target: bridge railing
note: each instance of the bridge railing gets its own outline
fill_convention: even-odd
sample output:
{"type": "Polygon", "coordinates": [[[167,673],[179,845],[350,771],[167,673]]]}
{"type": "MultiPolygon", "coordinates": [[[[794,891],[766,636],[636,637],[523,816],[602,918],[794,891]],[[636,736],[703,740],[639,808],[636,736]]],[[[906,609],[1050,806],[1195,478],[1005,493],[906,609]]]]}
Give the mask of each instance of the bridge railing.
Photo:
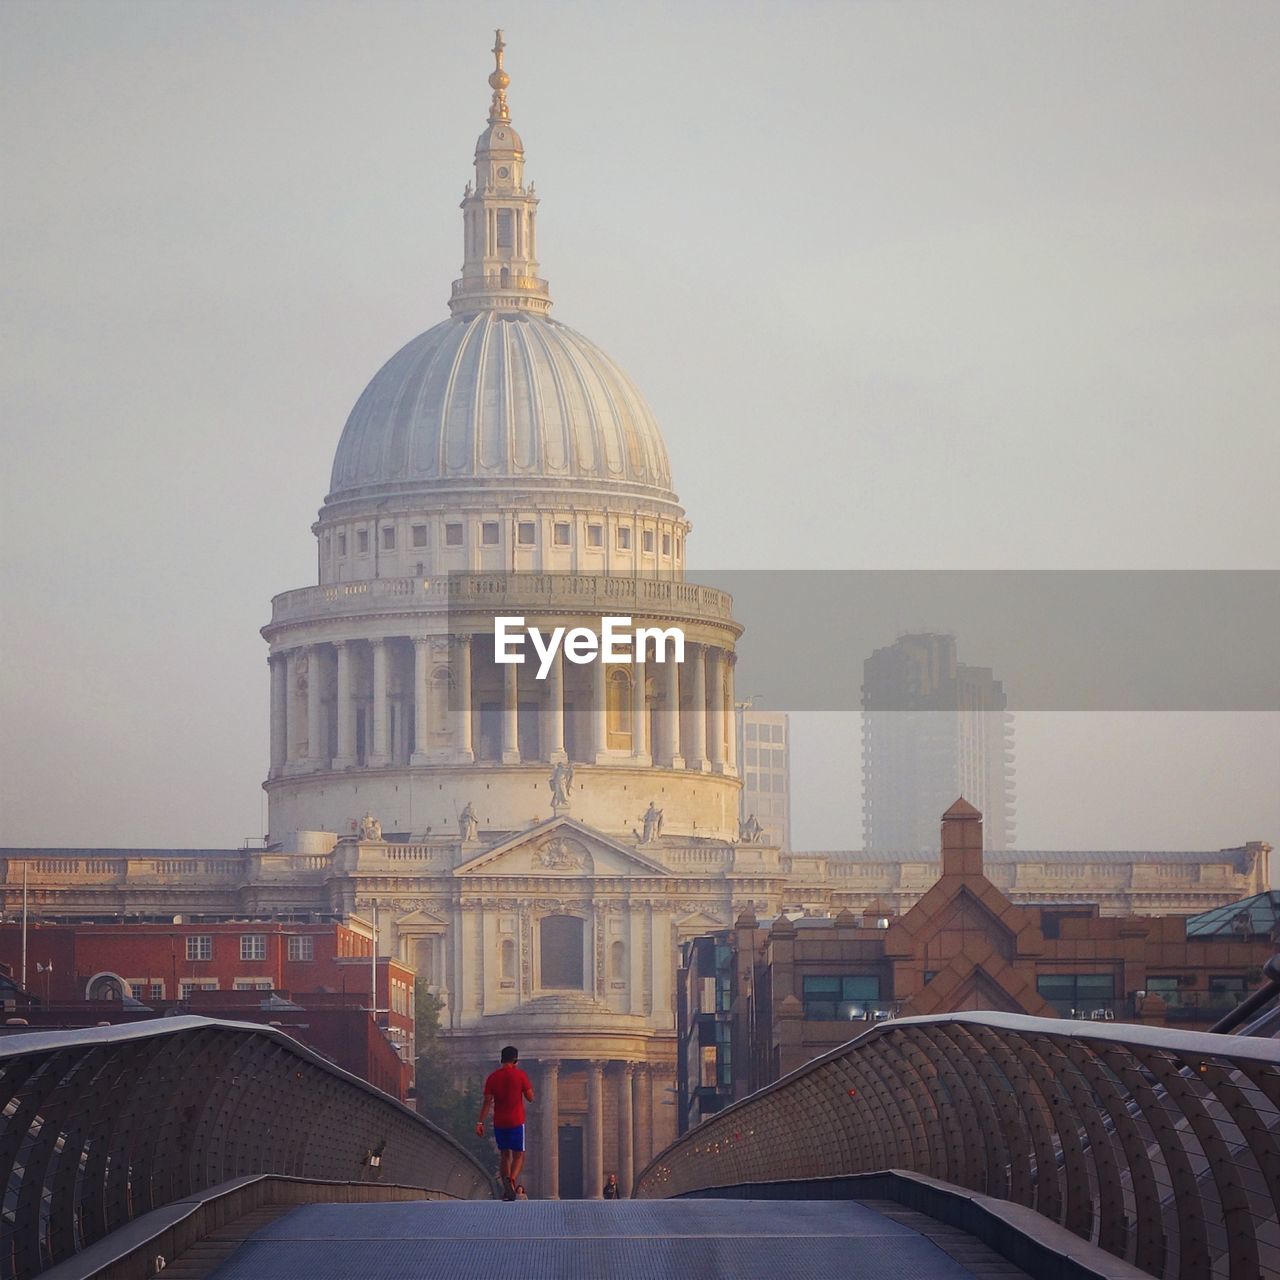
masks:
{"type": "Polygon", "coordinates": [[[635,1195],[654,1199],[717,1187],[786,1182],[895,1169],[908,1170],[1028,1207],[1155,1277],[1256,1279],[1280,1274],[1280,1041],[1110,1023],[1084,1024],[993,1013],[963,1013],[885,1022],[711,1118],[658,1155],[638,1179],[635,1195]]]}
{"type": "Polygon", "coordinates": [[[489,1174],[451,1138],[398,1101],[340,1069],[275,1028],[192,1017],[174,1017],[152,1022],[80,1030],[0,1035],[0,1176],[6,1179],[0,1222],[0,1278],[34,1276],[141,1215],[237,1177],[271,1173],[329,1181],[401,1183],[461,1199],[488,1198],[494,1191],[489,1174]]]}

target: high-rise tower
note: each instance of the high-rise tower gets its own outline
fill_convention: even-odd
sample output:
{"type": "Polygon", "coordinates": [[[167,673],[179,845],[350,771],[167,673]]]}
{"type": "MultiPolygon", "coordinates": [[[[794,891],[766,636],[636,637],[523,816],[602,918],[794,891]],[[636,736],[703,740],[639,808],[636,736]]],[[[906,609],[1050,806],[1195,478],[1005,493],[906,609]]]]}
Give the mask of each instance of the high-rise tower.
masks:
{"type": "Polygon", "coordinates": [[[937,847],[936,817],[961,795],[985,815],[987,849],[999,851],[1014,847],[1013,727],[1003,688],[990,669],[959,664],[954,635],[913,634],[900,637],[895,644],[875,651],[864,663],[863,704],[863,846],[873,852],[927,850],[937,847]]]}

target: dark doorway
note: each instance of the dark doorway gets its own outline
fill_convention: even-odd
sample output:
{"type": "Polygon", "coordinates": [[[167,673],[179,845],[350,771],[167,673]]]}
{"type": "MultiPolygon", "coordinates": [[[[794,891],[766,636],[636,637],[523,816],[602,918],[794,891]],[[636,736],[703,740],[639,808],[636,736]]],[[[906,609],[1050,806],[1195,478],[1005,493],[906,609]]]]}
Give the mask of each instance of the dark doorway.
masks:
{"type": "Polygon", "coordinates": [[[559,1183],[559,1196],[560,1200],[584,1198],[584,1153],[583,1130],[580,1126],[560,1125],[558,1139],[559,1183]]]}

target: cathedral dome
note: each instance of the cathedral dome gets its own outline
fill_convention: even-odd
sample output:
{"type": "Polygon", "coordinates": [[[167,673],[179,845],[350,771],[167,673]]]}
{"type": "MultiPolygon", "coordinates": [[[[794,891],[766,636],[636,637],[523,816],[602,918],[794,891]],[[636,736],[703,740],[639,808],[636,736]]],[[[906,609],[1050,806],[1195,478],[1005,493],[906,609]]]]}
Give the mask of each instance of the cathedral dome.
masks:
{"type": "Polygon", "coordinates": [[[533,312],[490,310],[446,320],[413,339],[384,365],[359,398],[344,428],[334,461],[328,501],[433,488],[515,483],[521,488],[640,488],[659,500],[674,501],[667,452],[652,413],[636,387],[609,357],[575,330],[533,312]]]}

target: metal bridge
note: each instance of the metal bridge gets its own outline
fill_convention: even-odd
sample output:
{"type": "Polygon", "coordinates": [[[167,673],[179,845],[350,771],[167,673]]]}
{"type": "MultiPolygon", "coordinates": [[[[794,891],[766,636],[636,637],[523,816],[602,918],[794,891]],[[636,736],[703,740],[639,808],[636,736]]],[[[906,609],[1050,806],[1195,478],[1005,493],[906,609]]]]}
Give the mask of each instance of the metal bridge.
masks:
{"type": "Polygon", "coordinates": [[[1280,1277],[1280,1040],[978,1013],[887,1022],[707,1121],[653,1159],[630,1201],[496,1202],[492,1176],[454,1142],[415,1113],[270,1027],[186,1018],[81,1031],[0,1036],[0,1169],[7,1178],[0,1229],[0,1277],[225,1280],[545,1276],[606,1280],[669,1276],[926,1278],[1047,1277],[1280,1277]]]}

